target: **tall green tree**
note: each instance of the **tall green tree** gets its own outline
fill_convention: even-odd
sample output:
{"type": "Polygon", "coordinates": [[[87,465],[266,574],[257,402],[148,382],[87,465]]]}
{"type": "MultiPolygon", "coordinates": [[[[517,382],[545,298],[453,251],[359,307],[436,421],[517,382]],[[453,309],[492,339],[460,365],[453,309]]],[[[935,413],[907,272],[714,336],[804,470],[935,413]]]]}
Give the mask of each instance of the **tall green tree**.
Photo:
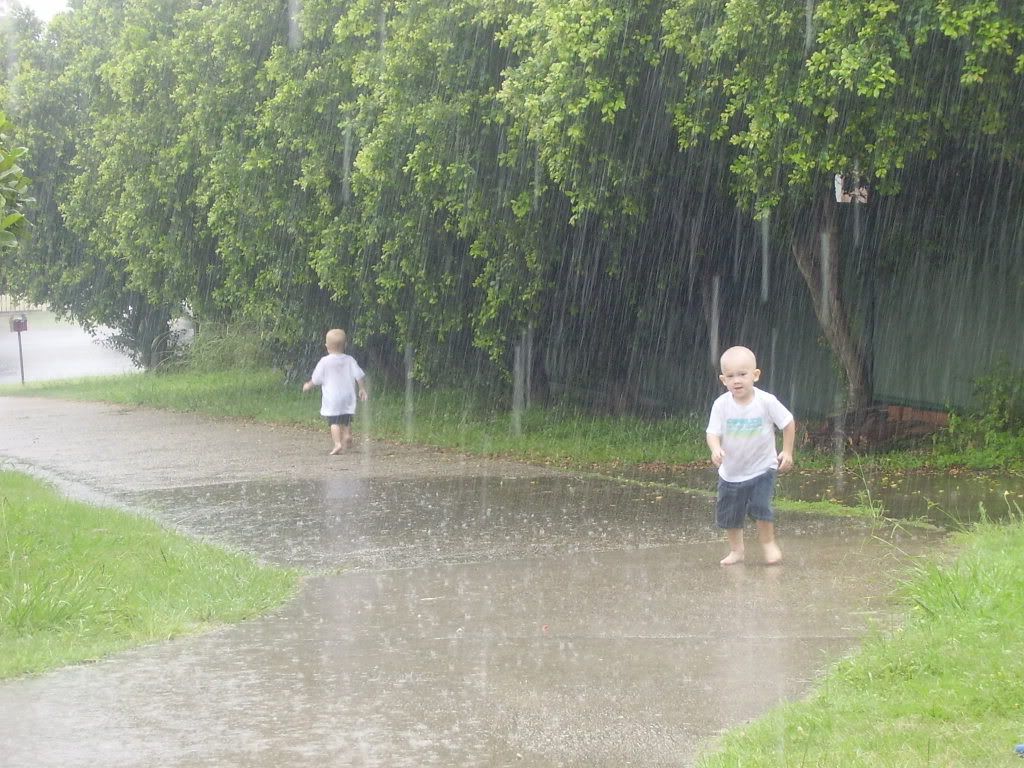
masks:
{"type": "Polygon", "coordinates": [[[189,197],[212,240],[213,277],[195,298],[203,316],[229,317],[256,330],[275,345],[292,346],[301,338],[320,338],[334,306],[310,265],[310,253],[318,248],[322,226],[320,202],[305,178],[309,156],[302,146],[307,137],[322,133],[325,127],[308,103],[292,97],[305,86],[302,66],[310,64],[309,41],[303,41],[305,24],[296,5],[291,9],[279,2],[209,4],[188,12],[186,22],[173,40],[171,57],[177,70],[172,98],[185,117],[178,131],[178,145],[195,153],[196,183],[189,197]]]}
{"type": "Polygon", "coordinates": [[[687,86],[674,111],[683,147],[706,135],[729,144],[736,200],[761,216],[776,209],[789,237],[792,253],[807,284],[821,328],[847,378],[847,407],[860,412],[873,400],[867,355],[842,289],[843,247],[839,237],[839,210],[833,195],[833,177],[837,173],[869,183],[874,194],[899,194],[906,165],[922,156],[941,164],[950,145],[969,144],[1003,157],[1020,157],[1022,105],[1013,84],[1024,72],[1024,9],[1017,3],[985,0],[951,3],[941,0],[824,0],[819,2],[679,0],[668,5],[663,20],[666,45],[683,57],[680,77],[687,86]]]}
{"type": "MultiPolygon", "coordinates": [[[[76,165],[79,150],[92,133],[95,117],[103,111],[96,106],[106,98],[106,89],[100,71],[113,55],[109,45],[122,25],[119,11],[108,4],[96,1],[83,3],[76,13],[60,15],[44,28],[29,12],[15,13],[4,33],[10,35],[8,50],[13,54],[8,71],[7,104],[17,126],[18,141],[28,148],[37,201],[26,210],[32,233],[3,258],[4,279],[10,289],[51,307],[57,314],[74,319],[89,329],[100,324],[113,327],[125,349],[144,359],[136,340],[153,336],[146,332],[151,316],[146,296],[129,284],[129,276],[118,261],[90,243],[88,237],[76,231],[65,207],[77,178],[91,169],[76,165]]],[[[98,219],[105,212],[94,211],[98,219]]]]}
{"type": "MultiPolygon", "coordinates": [[[[172,98],[177,76],[172,46],[189,5],[185,0],[173,3],[141,2],[127,6],[109,45],[110,58],[99,68],[100,94],[90,107],[91,129],[76,148],[75,163],[84,170],[74,181],[64,209],[71,228],[97,252],[124,270],[126,288],[133,293],[132,323],[127,340],[145,366],[158,363],[165,355],[169,322],[210,275],[212,243],[203,226],[203,214],[190,199],[198,180],[196,151],[178,140],[184,113],[172,98]]],[[[87,6],[70,17],[91,17],[87,6]]]]}
{"type": "Polygon", "coordinates": [[[363,276],[373,283],[366,318],[378,331],[420,348],[423,366],[440,368],[452,349],[477,350],[505,369],[509,364],[508,339],[527,326],[546,276],[537,256],[538,237],[523,195],[532,200],[535,174],[532,162],[526,167],[509,153],[507,132],[497,94],[509,54],[497,41],[495,3],[471,1],[438,6],[431,2],[411,2],[382,13],[368,5],[363,16],[347,18],[338,30],[365,39],[375,31],[373,54],[361,57],[352,77],[362,92],[355,121],[361,126],[351,185],[359,216],[348,220],[349,238],[365,253],[373,255],[373,265],[363,276]]]}

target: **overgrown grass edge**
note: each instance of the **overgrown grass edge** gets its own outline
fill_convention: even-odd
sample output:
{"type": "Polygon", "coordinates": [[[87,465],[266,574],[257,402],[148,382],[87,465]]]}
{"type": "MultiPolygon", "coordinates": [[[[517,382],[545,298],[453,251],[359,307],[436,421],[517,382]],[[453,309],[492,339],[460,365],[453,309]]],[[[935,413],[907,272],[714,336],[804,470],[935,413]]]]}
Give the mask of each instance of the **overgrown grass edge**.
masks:
{"type": "Polygon", "coordinates": [[[25,473],[0,469],[0,679],[44,672],[64,665],[95,660],[146,643],[193,634],[258,616],[275,608],[297,592],[299,572],[258,563],[254,558],[168,530],[154,521],[112,508],[99,507],[67,498],[49,484],[25,473]]]}
{"type": "Polygon", "coordinates": [[[955,538],[957,556],[949,563],[932,555],[916,564],[899,593],[908,612],[905,624],[895,631],[874,631],[853,654],[834,665],[807,699],[781,705],[749,726],[732,730],[698,760],[699,768],[786,768],[790,766],[842,766],[846,768],[878,768],[882,766],[959,766],[965,768],[1010,764],[1016,743],[1024,742],[1024,637],[1019,624],[1020,595],[1024,593],[1024,523],[1019,518],[1012,523],[982,523],[955,538]]]}

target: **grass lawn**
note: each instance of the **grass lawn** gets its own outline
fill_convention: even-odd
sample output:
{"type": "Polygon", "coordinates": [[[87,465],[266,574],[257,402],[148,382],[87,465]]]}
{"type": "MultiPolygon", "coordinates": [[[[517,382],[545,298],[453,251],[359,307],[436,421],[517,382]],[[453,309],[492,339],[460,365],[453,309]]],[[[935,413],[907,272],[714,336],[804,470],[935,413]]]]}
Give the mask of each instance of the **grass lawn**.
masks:
{"type": "Polygon", "coordinates": [[[40,481],[16,472],[0,472],[0,679],[41,672],[71,663],[93,660],[117,651],[149,642],[194,633],[261,614],[280,604],[297,590],[298,573],[262,565],[249,558],[166,530],[151,520],[68,500],[40,481]]]}

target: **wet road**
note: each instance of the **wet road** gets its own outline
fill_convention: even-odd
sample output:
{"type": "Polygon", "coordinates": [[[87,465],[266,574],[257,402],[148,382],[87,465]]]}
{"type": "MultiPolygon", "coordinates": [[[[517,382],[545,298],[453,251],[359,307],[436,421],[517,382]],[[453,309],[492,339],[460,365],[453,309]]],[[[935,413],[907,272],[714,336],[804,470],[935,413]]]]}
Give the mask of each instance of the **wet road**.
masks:
{"type": "Polygon", "coordinates": [[[568,476],[534,467],[363,442],[348,456],[328,458],[326,434],[145,410],[37,399],[0,398],[0,454],[5,465],[33,469],[77,497],[133,508],[186,532],[254,553],[267,561],[303,567],[312,574],[298,597],[269,616],[204,635],[162,643],[35,678],[0,682],[0,761],[5,767],[148,766],[687,766],[719,732],[756,716],[781,700],[801,696],[828,662],[852,648],[869,625],[891,626],[888,590],[909,556],[937,543],[932,533],[902,534],[890,542],[862,522],[788,515],[778,527],[787,562],[781,567],[718,567],[724,548],[712,526],[708,497],[568,476]]]}
{"type": "Polygon", "coordinates": [[[26,383],[95,375],[111,375],[134,372],[138,370],[127,356],[105,345],[104,340],[110,334],[110,330],[100,329],[95,337],[75,324],[58,320],[48,311],[30,311],[24,313],[0,312],[0,384],[19,384],[23,378],[26,383]],[[28,330],[20,334],[21,347],[19,352],[19,334],[10,331],[10,317],[24,314],[28,323],[28,330]]]}

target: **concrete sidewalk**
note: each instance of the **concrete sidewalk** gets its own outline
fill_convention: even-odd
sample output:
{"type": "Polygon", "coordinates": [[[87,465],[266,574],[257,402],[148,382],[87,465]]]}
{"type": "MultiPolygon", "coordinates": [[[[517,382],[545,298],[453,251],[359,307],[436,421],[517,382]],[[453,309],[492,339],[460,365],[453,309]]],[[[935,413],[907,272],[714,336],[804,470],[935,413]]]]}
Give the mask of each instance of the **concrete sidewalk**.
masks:
{"type": "Polygon", "coordinates": [[[37,399],[0,398],[0,456],[8,467],[30,468],[79,498],[131,508],[187,532],[311,573],[301,594],[274,614],[202,636],[166,642],[46,675],[0,683],[0,755],[6,768],[57,766],[687,766],[719,732],[761,714],[778,701],[801,696],[827,663],[852,647],[871,621],[888,627],[890,576],[906,567],[906,555],[934,546],[934,534],[902,535],[895,548],[859,521],[788,515],[778,525],[786,560],[782,567],[718,567],[723,545],[712,527],[709,498],[579,478],[525,465],[363,442],[348,456],[328,458],[326,434],[138,409],[37,399]]]}

